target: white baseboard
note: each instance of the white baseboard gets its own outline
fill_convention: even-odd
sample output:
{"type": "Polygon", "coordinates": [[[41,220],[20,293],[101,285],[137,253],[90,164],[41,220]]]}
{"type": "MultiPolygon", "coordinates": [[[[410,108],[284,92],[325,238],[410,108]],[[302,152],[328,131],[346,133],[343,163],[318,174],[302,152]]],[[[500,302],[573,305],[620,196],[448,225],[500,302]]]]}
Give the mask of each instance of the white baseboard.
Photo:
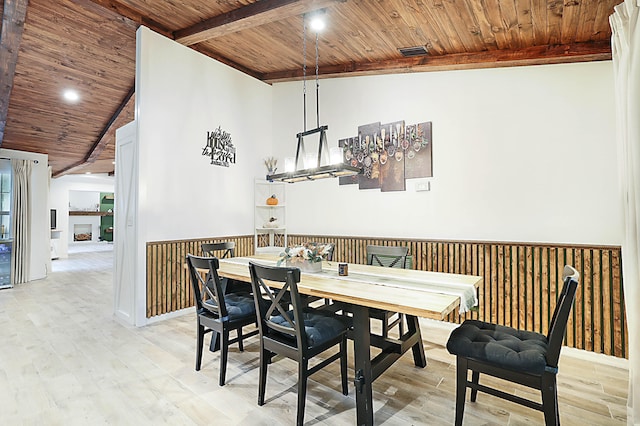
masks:
{"type": "Polygon", "coordinates": [[[147,325],[166,320],[172,318],[179,317],[189,313],[193,312],[195,308],[193,306],[188,308],[184,308],[180,310],[167,313],[148,318],[145,325],[147,325]]]}
{"type": "Polygon", "coordinates": [[[585,360],[600,364],[611,366],[628,370],[629,364],[627,359],[593,352],[569,347],[563,347],[561,353],[562,357],[566,356],[578,359],[585,360]]]}

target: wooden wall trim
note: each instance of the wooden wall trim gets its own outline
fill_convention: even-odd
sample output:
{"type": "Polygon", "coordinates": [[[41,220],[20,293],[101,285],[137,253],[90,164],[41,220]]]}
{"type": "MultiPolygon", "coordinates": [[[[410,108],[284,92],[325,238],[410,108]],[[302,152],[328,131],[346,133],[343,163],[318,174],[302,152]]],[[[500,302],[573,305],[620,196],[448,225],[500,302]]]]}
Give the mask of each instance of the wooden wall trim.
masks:
{"type": "MultiPolygon", "coordinates": [[[[355,263],[366,263],[366,245],[407,245],[414,260],[413,267],[420,270],[478,275],[483,276],[484,282],[478,293],[480,303],[478,309],[462,316],[454,312],[445,319],[450,322],[460,323],[469,317],[546,334],[555,303],[562,284],[562,270],[565,264],[571,264],[581,273],[581,281],[569,322],[564,345],[623,358],[628,358],[628,333],[626,323],[622,282],[621,250],[619,246],[485,241],[455,241],[312,235],[288,235],[289,246],[310,241],[335,243],[334,260],[355,263]]],[[[194,305],[188,275],[183,266],[186,253],[200,253],[200,244],[205,242],[236,241],[236,255],[240,256],[253,254],[254,246],[253,235],[176,241],[147,242],[147,318],[194,305]]]]}

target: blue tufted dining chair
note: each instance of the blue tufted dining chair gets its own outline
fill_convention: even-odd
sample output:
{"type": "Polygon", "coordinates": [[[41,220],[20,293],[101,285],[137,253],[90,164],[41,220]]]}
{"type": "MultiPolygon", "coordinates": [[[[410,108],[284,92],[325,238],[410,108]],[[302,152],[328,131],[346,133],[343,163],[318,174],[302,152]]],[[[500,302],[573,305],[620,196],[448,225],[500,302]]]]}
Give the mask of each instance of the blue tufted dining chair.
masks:
{"type": "MultiPolygon", "coordinates": [[[[375,266],[407,269],[407,262],[409,247],[395,246],[388,246],[366,245],[367,264],[375,266]]],[[[371,308],[370,311],[370,317],[382,321],[382,335],[385,339],[391,330],[397,326],[399,336],[404,335],[404,315],[400,313],[371,308]]]]}
{"type": "MultiPolygon", "coordinates": [[[[201,246],[202,252],[204,257],[216,257],[220,259],[232,258],[235,257],[235,249],[236,243],[233,241],[223,241],[225,242],[209,243],[202,243],[201,246]]],[[[251,293],[251,288],[250,283],[226,278],[221,278],[222,285],[224,293],[251,293]]]]}
{"type": "Polygon", "coordinates": [[[261,265],[251,262],[249,264],[256,310],[258,312],[261,350],[258,395],[258,405],[264,405],[267,376],[267,367],[275,353],[294,360],[298,363],[297,425],[303,425],[308,377],[336,360],[340,360],[340,365],[342,384],[342,393],[347,396],[347,325],[341,315],[311,308],[302,302],[297,285],[300,280],[300,269],[287,267],[274,267],[261,265]],[[310,360],[322,353],[336,347],[338,351],[312,366],[309,365],[310,360]],[[283,286],[277,293],[269,287],[269,282],[280,282],[283,286]]]}
{"type": "Polygon", "coordinates": [[[557,302],[547,335],[474,320],[467,320],[452,332],[447,343],[447,348],[450,353],[456,355],[456,399],[455,426],[462,425],[467,387],[471,389],[471,401],[476,402],[478,390],[543,412],[546,425],[559,425],[556,376],[558,371],[558,362],[570,312],[574,301],[580,275],[573,267],[566,265],[563,272],[563,287],[557,302]],[[526,386],[541,391],[542,404],[478,383],[481,373],[526,386]],[[472,380],[468,381],[468,370],[472,371],[472,380]]]}
{"type": "Polygon", "coordinates": [[[196,372],[200,370],[201,366],[204,338],[207,333],[217,333],[219,339],[220,355],[220,367],[219,386],[225,385],[228,351],[229,346],[234,343],[238,343],[239,350],[243,352],[243,339],[259,334],[257,329],[243,335],[243,327],[257,324],[257,317],[252,296],[248,294],[234,293],[225,295],[217,271],[219,264],[218,259],[214,257],[201,257],[188,254],[186,258],[189,269],[197,316],[196,372]],[[230,339],[230,330],[235,330],[237,334],[236,338],[230,339]],[[199,271],[208,270],[205,278],[199,271]]]}

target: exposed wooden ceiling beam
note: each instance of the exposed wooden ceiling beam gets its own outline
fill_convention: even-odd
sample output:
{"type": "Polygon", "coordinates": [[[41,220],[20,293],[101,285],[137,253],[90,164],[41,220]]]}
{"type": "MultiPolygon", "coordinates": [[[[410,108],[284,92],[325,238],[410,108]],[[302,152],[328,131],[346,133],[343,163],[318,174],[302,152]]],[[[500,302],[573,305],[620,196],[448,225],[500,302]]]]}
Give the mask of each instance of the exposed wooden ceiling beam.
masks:
{"type": "Polygon", "coordinates": [[[262,74],[258,73],[235,62],[213,51],[206,46],[201,44],[197,44],[188,47],[191,49],[227,65],[243,73],[253,77],[259,80],[262,80],[262,74]]]}
{"type": "Polygon", "coordinates": [[[140,25],[144,25],[150,29],[167,37],[173,39],[173,33],[168,29],[156,21],[145,15],[116,0],[89,0],[94,3],[103,7],[109,9],[122,16],[140,25]]]}
{"type": "Polygon", "coordinates": [[[130,88],[130,89],[101,132],[96,141],[83,160],[75,163],[70,166],[56,172],[51,176],[54,178],[70,173],[76,169],[81,168],[96,161],[110,140],[105,136],[122,111],[130,100],[135,91],[135,85],[130,88]]]}
{"type": "Polygon", "coordinates": [[[28,3],[28,0],[4,0],[0,41],[0,85],[0,146],[2,145],[8,112],[10,96],[12,91],[16,65],[18,56],[19,48],[21,42],[28,3]]]}
{"type": "MultiPolygon", "coordinates": [[[[497,50],[474,53],[455,54],[440,56],[424,56],[367,63],[353,63],[345,65],[341,65],[320,67],[318,72],[321,77],[352,76],[412,72],[438,71],[496,67],[536,65],[607,60],[612,58],[610,41],[597,41],[599,42],[578,43],[567,45],[540,46],[511,50],[497,50]]],[[[269,83],[299,80],[303,77],[302,69],[262,74],[262,81],[269,83]]]]}
{"type": "Polygon", "coordinates": [[[338,2],[343,2],[347,0],[261,0],[220,15],[211,18],[184,29],[174,31],[174,39],[178,42],[187,46],[232,33],[266,24],[293,16],[299,15],[330,6],[338,2]]]}
{"type": "Polygon", "coordinates": [[[75,169],[81,168],[87,164],[85,160],[81,160],[81,161],[75,163],[70,166],[64,168],[53,174],[52,173],[52,178],[56,178],[64,175],[72,173],[75,169]]]}
{"type": "Polygon", "coordinates": [[[107,133],[120,114],[132,97],[135,91],[135,84],[129,90],[122,101],[101,132],[85,159],[86,162],[92,163],[97,160],[100,155],[105,148],[109,141],[108,139],[104,137],[107,133]]]}

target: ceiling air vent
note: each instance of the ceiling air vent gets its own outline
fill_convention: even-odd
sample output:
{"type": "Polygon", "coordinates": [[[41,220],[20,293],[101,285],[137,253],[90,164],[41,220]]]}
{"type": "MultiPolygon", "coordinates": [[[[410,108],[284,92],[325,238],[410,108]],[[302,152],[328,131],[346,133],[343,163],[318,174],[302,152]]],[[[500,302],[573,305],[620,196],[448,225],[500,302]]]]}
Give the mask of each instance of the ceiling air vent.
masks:
{"type": "Polygon", "coordinates": [[[414,46],[416,47],[399,48],[400,53],[405,57],[411,57],[418,56],[427,55],[428,53],[425,47],[423,46],[414,46]]]}

